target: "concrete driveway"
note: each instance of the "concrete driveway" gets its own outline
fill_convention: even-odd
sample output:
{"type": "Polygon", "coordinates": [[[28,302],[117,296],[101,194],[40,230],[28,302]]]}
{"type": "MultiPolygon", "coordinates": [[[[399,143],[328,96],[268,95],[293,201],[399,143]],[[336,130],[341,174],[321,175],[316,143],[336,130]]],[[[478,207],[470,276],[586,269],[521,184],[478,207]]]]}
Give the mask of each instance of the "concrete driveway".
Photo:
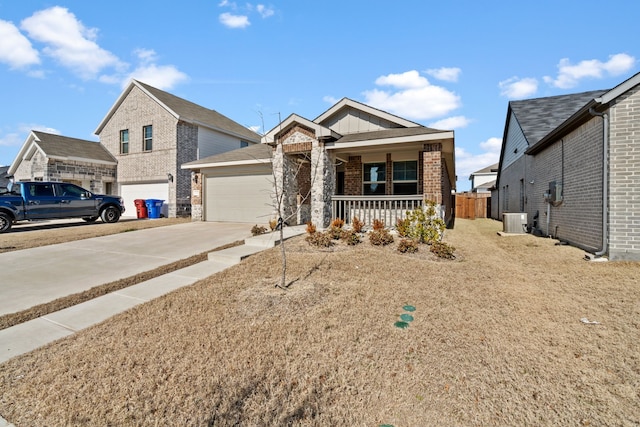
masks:
{"type": "Polygon", "coordinates": [[[30,249],[0,254],[0,315],[16,312],[63,297],[156,268],[251,236],[251,224],[198,222],[193,222],[169,226],[135,231],[30,249]]]}

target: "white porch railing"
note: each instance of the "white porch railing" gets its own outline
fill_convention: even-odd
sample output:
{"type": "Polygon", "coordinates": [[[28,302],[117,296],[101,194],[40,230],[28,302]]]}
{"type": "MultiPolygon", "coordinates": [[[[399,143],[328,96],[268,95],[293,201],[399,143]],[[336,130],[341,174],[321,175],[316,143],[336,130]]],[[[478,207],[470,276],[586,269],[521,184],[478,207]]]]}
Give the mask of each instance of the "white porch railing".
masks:
{"type": "Polygon", "coordinates": [[[397,220],[405,217],[406,212],[423,207],[423,195],[387,196],[352,196],[334,195],[332,198],[332,219],[339,218],[344,220],[346,224],[350,224],[355,217],[364,222],[365,226],[371,227],[375,219],[384,221],[386,227],[392,228],[396,226],[397,220]]]}

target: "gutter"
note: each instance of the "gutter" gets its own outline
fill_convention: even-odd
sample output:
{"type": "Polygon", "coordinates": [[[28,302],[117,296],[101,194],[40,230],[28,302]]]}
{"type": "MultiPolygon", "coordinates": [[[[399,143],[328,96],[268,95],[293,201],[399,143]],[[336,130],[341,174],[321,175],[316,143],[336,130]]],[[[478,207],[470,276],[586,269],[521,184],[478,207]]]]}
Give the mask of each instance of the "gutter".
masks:
{"type": "Polygon", "coordinates": [[[608,228],[607,224],[608,202],[608,161],[609,139],[609,115],[606,113],[597,113],[593,107],[589,108],[589,113],[593,116],[597,116],[602,117],[603,121],[603,188],[602,211],[602,249],[594,254],[595,256],[600,257],[607,253],[608,249],[608,228]]]}

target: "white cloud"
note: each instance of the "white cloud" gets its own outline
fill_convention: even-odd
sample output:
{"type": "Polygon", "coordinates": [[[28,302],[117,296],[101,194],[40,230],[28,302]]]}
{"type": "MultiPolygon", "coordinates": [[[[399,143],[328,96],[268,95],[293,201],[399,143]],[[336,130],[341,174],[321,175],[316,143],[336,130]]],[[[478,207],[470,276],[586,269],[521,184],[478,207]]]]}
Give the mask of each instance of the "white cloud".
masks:
{"type": "Polygon", "coordinates": [[[499,86],[501,95],[511,99],[526,98],[536,93],[538,89],[538,81],[534,78],[520,78],[514,76],[509,79],[499,82],[498,86],[499,86]]]}
{"type": "Polygon", "coordinates": [[[461,73],[461,69],[456,67],[443,67],[438,69],[429,69],[425,72],[430,75],[437,79],[450,82],[457,82],[459,77],[461,73]]]}
{"type": "Polygon", "coordinates": [[[219,19],[222,24],[229,28],[236,29],[240,28],[241,29],[245,28],[250,25],[249,17],[245,15],[234,15],[230,13],[225,12],[225,13],[220,14],[219,19]]]}
{"type": "Polygon", "coordinates": [[[4,20],[0,20],[0,62],[5,62],[12,68],[20,68],[29,66],[39,64],[40,60],[38,51],[32,47],[31,43],[18,29],[13,23],[4,20]]]}
{"type": "Polygon", "coordinates": [[[156,88],[163,90],[169,90],[179,83],[188,79],[187,75],[171,65],[161,66],[154,64],[142,64],[128,75],[125,79],[121,79],[121,84],[123,88],[126,86],[131,79],[139,80],[156,88]]]}
{"type": "Polygon", "coordinates": [[[469,152],[463,148],[458,146],[455,149],[456,169],[456,173],[460,181],[463,182],[468,179],[471,174],[476,171],[499,162],[502,139],[493,137],[479,144],[479,145],[484,151],[478,154],[474,154],[469,152]]]}
{"type": "Polygon", "coordinates": [[[57,6],[39,11],[22,21],[21,26],[27,33],[31,39],[44,43],[46,47],[42,50],[46,55],[51,56],[73,72],[85,79],[95,78],[102,70],[108,67],[119,67],[123,66],[115,55],[110,52],[99,47],[95,41],[97,37],[97,30],[87,28],[66,8],[57,6]]]}
{"type": "Polygon", "coordinates": [[[336,98],[332,96],[324,96],[323,99],[323,101],[328,103],[332,105],[337,103],[340,99],[336,98]]]}
{"type": "Polygon", "coordinates": [[[605,74],[611,76],[616,76],[625,73],[632,69],[636,61],[635,57],[622,53],[609,56],[609,60],[606,63],[595,59],[589,60],[583,60],[576,64],[572,64],[568,58],[561,59],[558,65],[558,75],[555,79],[549,76],[544,76],[544,81],[552,86],[563,89],[568,89],[577,86],[581,80],[589,78],[598,79],[605,77],[605,74]]]}
{"type": "Polygon", "coordinates": [[[460,107],[461,105],[460,97],[454,93],[442,87],[433,85],[416,71],[412,70],[401,74],[391,74],[379,77],[375,83],[380,86],[391,86],[391,90],[372,89],[363,93],[366,103],[375,107],[409,119],[420,120],[431,119],[443,116],[460,107]]]}
{"type": "Polygon", "coordinates": [[[464,116],[453,116],[429,124],[428,126],[435,129],[446,130],[453,130],[463,128],[468,126],[471,120],[464,116]]]}
{"type": "Polygon", "coordinates": [[[273,8],[270,8],[262,4],[258,4],[256,7],[257,12],[261,15],[262,18],[267,18],[273,16],[275,12],[273,8]]]}

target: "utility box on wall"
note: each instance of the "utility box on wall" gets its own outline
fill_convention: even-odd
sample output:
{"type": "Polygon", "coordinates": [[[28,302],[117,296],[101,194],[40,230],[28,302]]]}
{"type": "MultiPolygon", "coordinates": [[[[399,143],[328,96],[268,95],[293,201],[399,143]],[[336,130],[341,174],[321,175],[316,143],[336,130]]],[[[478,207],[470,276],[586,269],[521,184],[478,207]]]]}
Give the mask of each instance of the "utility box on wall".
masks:
{"type": "Polygon", "coordinates": [[[558,203],[562,202],[562,184],[555,181],[553,181],[549,183],[549,202],[552,203],[558,203]]]}

